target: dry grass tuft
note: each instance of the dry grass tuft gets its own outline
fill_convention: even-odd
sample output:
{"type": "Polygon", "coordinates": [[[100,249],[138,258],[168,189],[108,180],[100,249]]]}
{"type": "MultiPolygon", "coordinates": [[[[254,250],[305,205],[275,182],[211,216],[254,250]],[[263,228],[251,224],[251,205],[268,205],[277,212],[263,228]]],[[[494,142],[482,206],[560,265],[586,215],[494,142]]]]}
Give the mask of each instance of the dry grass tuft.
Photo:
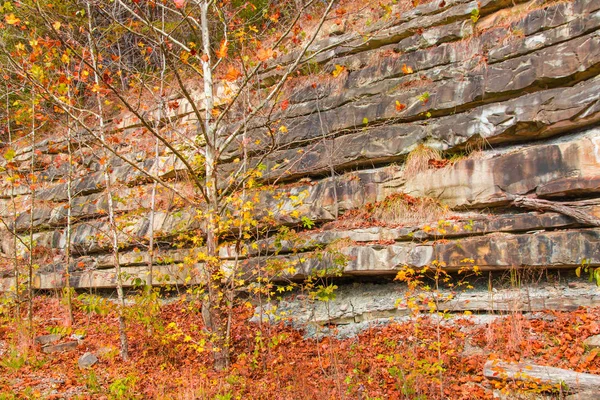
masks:
{"type": "Polygon", "coordinates": [[[430,160],[441,161],[442,157],[440,152],[421,143],[409,153],[405,161],[403,173],[406,178],[412,177],[413,176],[428,169],[433,168],[430,160]]]}
{"type": "Polygon", "coordinates": [[[442,218],[448,214],[448,207],[436,200],[428,197],[418,198],[412,197],[401,193],[389,196],[376,207],[373,211],[373,216],[376,220],[383,221],[393,224],[404,224],[421,223],[442,218]]]}
{"type": "Polygon", "coordinates": [[[361,209],[356,209],[346,212],[340,219],[326,225],[330,228],[343,229],[348,229],[360,227],[383,226],[390,226],[411,225],[440,220],[449,215],[449,208],[433,198],[419,198],[410,196],[403,193],[396,193],[387,197],[382,201],[368,204],[361,209]]]}

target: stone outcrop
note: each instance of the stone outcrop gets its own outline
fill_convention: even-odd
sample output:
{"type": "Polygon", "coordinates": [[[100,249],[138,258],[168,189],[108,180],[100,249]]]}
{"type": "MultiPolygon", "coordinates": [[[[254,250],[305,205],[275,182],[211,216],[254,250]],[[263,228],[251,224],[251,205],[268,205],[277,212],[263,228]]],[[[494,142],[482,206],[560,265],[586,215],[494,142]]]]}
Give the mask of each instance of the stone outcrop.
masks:
{"type": "MultiPolygon", "coordinates": [[[[600,0],[577,0],[560,2],[488,0],[429,2],[375,23],[364,32],[351,32],[344,22],[328,28],[309,50],[320,73],[298,85],[288,94],[289,106],[276,108],[274,117],[287,132],[276,137],[276,151],[266,149],[263,121],[256,121],[248,129],[250,163],[263,163],[263,188],[256,191],[256,215],[270,215],[274,226],[300,227],[305,220],[317,225],[291,241],[268,233],[240,245],[225,245],[219,250],[227,269],[241,266],[252,280],[252,267],[277,261],[295,267],[272,278],[276,281],[300,280],[331,265],[331,255],[322,253],[335,243],[335,252],[346,257],[339,273],[347,279],[389,279],[404,267],[421,268],[439,261],[450,273],[462,269],[467,258],[482,271],[493,273],[508,270],[572,270],[582,265],[600,268],[600,228],[562,213],[522,208],[515,198],[543,199],[574,207],[595,219],[600,218],[600,0]],[[407,159],[425,146],[441,154],[423,169],[411,171],[407,159]],[[361,219],[361,210],[389,206],[391,198],[406,210],[378,219],[361,219]],[[418,201],[428,201],[435,209],[417,211],[418,201]],[[336,68],[343,71],[334,78],[329,73],[336,68]]],[[[141,170],[167,179],[177,193],[159,187],[153,228],[159,247],[154,258],[157,284],[188,284],[201,282],[202,264],[189,255],[189,249],[173,246],[179,233],[201,232],[203,225],[184,199],[192,193],[185,181],[189,174],[173,154],[166,152],[156,160],[128,147],[102,161],[85,144],[93,144],[93,137],[79,133],[71,211],[74,224],[71,239],[74,260],[68,267],[74,288],[113,288],[116,280],[107,227],[107,199],[102,167],[108,161],[120,225],[121,261],[129,286],[135,286],[146,274],[151,184],[141,170]]],[[[24,254],[30,230],[37,245],[44,250],[33,284],[41,290],[65,285],[64,249],[66,244],[67,192],[66,142],[47,140],[18,150],[12,163],[25,172],[35,152],[40,185],[33,194],[28,185],[12,187],[5,181],[0,197],[0,216],[5,223],[1,250],[6,256],[15,248],[24,254]],[[20,235],[17,241],[6,232],[14,228],[20,235]],[[37,203],[31,210],[32,196],[37,203]]],[[[544,287],[531,298],[530,310],[596,304],[595,292],[580,298],[567,287],[562,295],[544,287]]],[[[342,310],[335,305],[331,316],[315,318],[320,323],[362,319],[361,315],[396,315],[402,312],[386,294],[380,305],[342,310]]],[[[505,309],[509,307],[476,297],[468,304],[455,298],[452,305],[463,311],[505,309]]],[[[219,172],[226,175],[238,168],[241,143],[232,143],[219,172]]],[[[139,127],[130,114],[110,124],[110,129],[128,132],[139,127]]],[[[181,98],[169,118],[190,119],[191,105],[181,98]]],[[[261,78],[268,87],[283,71],[273,64],[266,67],[261,78]]],[[[356,289],[356,296],[377,297],[376,289],[366,286],[356,289]]],[[[14,281],[10,271],[2,271],[1,287],[8,290],[14,281]]],[[[292,54],[279,57],[275,63],[285,65],[294,59],[292,54]]]]}

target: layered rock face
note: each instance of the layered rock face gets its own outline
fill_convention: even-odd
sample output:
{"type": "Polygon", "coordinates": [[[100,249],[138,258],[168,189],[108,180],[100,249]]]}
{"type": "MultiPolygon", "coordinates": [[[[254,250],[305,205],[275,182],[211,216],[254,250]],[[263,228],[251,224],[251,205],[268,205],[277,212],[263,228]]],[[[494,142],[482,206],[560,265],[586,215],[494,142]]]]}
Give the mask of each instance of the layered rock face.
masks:
{"type": "MultiPolygon", "coordinates": [[[[337,242],[336,250],[347,257],[340,270],[350,280],[360,277],[385,281],[406,266],[418,268],[440,262],[448,272],[464,269],[465,259],[482,271],[529,270],[548,271],[600,265],[600,0],[553,1],[449,0],[431,2],[400,13],[395,11],[359,34],[334,25],[310,50],[317,75],[294,88],[287,106],[278,117],[287,132],[277,137],[276,151],[266,154],[259,143],[248,151],[266,167],[262,178],[273,188],[262,192],[256,210],[271,210],[277,225],[298,225],[307,220],[321,228],[301,233],[302,247],[264,236],[241,252],[239,246],[223,247],[219,254],[229,262],[243,258],[247,267],[276,260],[293,260],[294,269],[276,279],[301,279],[332,262],[329,257],[312,257],[322,248],[337,242]],[[544,200],[560,207],[551,209],[526,209],[515,199],[544,200]],[[412,161],[420,154],[426,154],[421,167],[415,168],[412,161]]],[[[45,141],[34,148],[21,148],[14,160],[25,170],[36,153],[43,187],[35,190],[36,207],[30,212],[31,194],[25,186],[3,189],[1,203],[2,217],[27,239],[32,224],[35,243],[48,251],[44,262],[35,274],[35,288],[47,289],[63,287],[65,263],[60,261],[66,240],[66,171],[64,142],[45,141]]],[[[75,259],[71,266],[71,284],[77,288],[110,288],[116,285],[106,221],[106,195],[101,163],[82,146],[80,174],[72,184],[75,196],[71,210],[75,222],[71,237],[75,259]]],[[[146,272],[147,255],[143,248],[149,229],[150,186],[133,166],[109,155],[112,179],[118,183],[116,210],[127,217],[121,228],[122,262],[129,286],[146,272]]],[[[200,227],[191,209],[179,209],[171,194],[160,192],[154,227],[160,247],[155,270],[164,277],[156,282],[187,284],[197,282],[196,267],[183,262],[189,250],[171,247],[175,235],[200,227]]],[[[132,151],[127,156],[133,163],[162,177],[176,177],[184,168],[170,156],[147,160],[132,151]]],[[[591,290],[582,301],[537,301],[534,309],[595,304],[597,297],[591,290]]],[[[356,290],[359,295],[385,298],[385,311],[398,310],[388,293],[382,294],[370,284],[356,290]]],[[[319,321],[354,321],[368,311],[345,311],[319,321]]],[[[223,175],[235,169],[240,146],[233,145],[222,168],[223,175]]],[[[2,249],[8,256],[13,246],[24,247],[5,232],[2,249]]],[[[266,86],[279,76],[281,69],[271,68],[262,74],[266,86]]],[[[266,135],[258,124],[246,134],[257,141],[266,135]]],[[[7,271],[1,284],[7,290],[13,279],[7,271]]],[[[483,300],[472,310],[495,309],[483,300]]],[[[185,119],[187,105],[183,99],[177,113],[185,119]]],[[[535,294],[541,299],[552,291],[544,286],[535,294]]],[[[292,60],[293,54],[278,60],[282,65],[292,60]]],[[[340,301],[347,301],[349,290],[346,286],[340,301]]],[[[119,129],[130,129],[125,118],[119,129]]],[[[458,301],[460,310],[471,309],[458,301]]]]}

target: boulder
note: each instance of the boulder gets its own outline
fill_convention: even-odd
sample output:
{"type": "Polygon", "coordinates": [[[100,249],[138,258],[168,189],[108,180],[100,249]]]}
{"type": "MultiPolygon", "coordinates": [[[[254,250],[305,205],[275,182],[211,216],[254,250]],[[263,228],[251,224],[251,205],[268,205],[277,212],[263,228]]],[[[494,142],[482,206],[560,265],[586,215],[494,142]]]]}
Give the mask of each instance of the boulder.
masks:
{"type": "Polygon", "coordinates": [[[583,343],[587,348],[591,349],[600,348],[600,335],[594,335],[585,339],[583,343]]]}
{"type": "Polygon", "coordinates": [[[34,339],[35,343],[44,346],[54,343],[58,342],[62,337],[62,335],[60,334],[47,334],[49,335],[44,335],[38,336],[34,339]]]}
{"type": "Polygon", "coordinates": [[[78,366],[83,369],[88,368],[89,368],[98,362],[98,358],[94,354],[90,352],[85,352],[78,360],[78,366]]]}
{"type": "Polygon", "coordinates": [[[67,342],[54,345],[47,345],[43,347],[42,346],[42,351],[47,354],[60,352],[64,352],[74,350],[76,349],[78,345],[78,341],[69,341],[71,342],[67,342]]]}

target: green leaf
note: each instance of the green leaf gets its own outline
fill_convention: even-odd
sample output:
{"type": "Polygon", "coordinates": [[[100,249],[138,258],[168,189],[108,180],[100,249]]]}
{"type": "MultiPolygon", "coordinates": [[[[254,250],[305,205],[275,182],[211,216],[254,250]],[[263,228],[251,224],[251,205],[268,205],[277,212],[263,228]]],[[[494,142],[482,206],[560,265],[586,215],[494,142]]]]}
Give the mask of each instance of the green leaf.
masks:
{"type": "Polygon", "coordinates": [[[303,227],[308,229],[312,229],[314,227],[315,223],[309,217],[303,216],[301,219],[303,227]]]}
{"type": "Polygon", "coordinates": [[[15,149],[8,149],[4,154],[5,161],[6,160],[10,162],[13,160],[16,154],[14,150],[15,149]]]}

